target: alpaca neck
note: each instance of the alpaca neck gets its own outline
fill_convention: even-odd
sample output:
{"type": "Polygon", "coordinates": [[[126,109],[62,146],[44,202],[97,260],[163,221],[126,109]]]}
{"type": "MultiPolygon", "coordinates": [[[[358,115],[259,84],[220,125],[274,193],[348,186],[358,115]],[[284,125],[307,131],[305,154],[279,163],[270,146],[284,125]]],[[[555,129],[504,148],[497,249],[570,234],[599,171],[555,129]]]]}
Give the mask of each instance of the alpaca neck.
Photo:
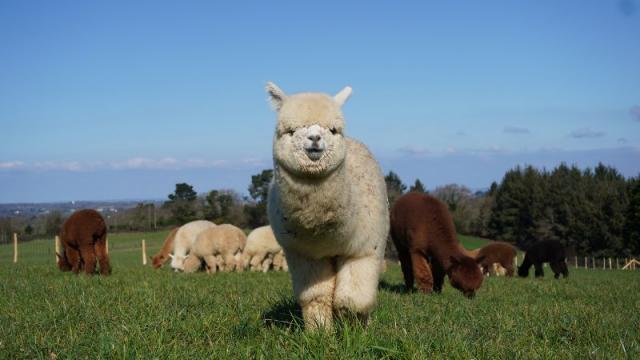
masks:
{"type": "Polygon", "coordinates": [[[275,173],[275,180],[279,189],[281,206],[286,221],[292,230],[314,235],[325,233],[334,229],[335,225],[347,220],[350,200],[350,188],[346,168],[343,163],[326,177],[322,178],[307,178],[295,176],[281,167],[276,166],[275,173]]]}

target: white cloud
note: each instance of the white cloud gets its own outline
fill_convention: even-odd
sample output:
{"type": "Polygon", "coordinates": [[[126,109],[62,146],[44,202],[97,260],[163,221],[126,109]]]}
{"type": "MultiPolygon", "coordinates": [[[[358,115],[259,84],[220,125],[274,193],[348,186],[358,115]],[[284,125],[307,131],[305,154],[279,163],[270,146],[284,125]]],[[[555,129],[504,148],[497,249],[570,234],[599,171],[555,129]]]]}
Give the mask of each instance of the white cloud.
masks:
{"type": "Polygon", "coordinates": [[[24,162],[20,161],[8,161],[6,162],[0,162],[0,169],[14,169],[21,168],[23,165],[24,167],[24,162]]]}
{"type": "Polygon", "coordinates": [[[599,131],[588,128],[581,128],[573,131],[568,135],[570,136],[577,139],[590,138],[599,138],[604,136],[606,134],[602,131],[599,131]]]}
{"type": "Polygon", "coordinates": [[[640,106],[634,106],[630,108],[629,113],[631,116],[633,120],[640,122],[640,106]]]}
{"type": "Polygon", "coordinates": [[[529,129],[521,127],[511,126],[506,126],[503,128],[503,132],[505,133],[512,134],[530,134],[530,133],[529,129]]]}
{"type": "Polygon", "coordinates": [[[16,161],[0,162],[0,170],[10,171],[20,169],[35,171],[66,171],[75,172],[105,170],[173,170],[196,169],[221,168],[236,167],[250,167],[265,166],[266,162],[258,158],[248,158],[233,160],[217,159],[217,160],[193,158],[191,159],[179,159],[172,157],[157,158],[135,157],[130,159],[110,161],[37,161],[28,163],[21,161],[16,161]]]}

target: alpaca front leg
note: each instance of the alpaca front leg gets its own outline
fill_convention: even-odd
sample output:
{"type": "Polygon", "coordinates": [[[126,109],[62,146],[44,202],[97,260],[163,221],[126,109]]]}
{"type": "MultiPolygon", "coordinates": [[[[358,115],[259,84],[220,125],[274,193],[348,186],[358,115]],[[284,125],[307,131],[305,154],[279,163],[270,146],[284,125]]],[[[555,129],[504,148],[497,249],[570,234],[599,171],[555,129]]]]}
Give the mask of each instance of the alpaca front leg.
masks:
{"type": "Polygon", "coordinates": [[[359,319],[366,323],[368,320],[369,313],[375,304],[379,278],[381,268],[380,263],[380,258],[376,255],[357,258],[338,258],[337,263],[336,287],[334,295],[334,299],[333,308],[339,316],[345,316],[354,315],[359,319]]]}
{"type": "Polygon", "coordinates": [[[301,306],[306,330],[314,330],[321,329],[328,330],[332,328],[333,318],[332,307],[336,278],[332,262],[328,259],[313,259],[307,258],[289,251],[286,255],[290,270],[294,293],[299,304],[301,306]]]}

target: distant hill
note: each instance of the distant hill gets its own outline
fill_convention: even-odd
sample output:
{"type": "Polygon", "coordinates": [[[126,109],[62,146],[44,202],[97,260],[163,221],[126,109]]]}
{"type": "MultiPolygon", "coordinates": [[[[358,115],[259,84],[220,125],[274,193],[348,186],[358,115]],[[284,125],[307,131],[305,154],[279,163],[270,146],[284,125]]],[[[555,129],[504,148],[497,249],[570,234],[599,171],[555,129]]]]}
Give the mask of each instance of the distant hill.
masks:
{"type": "Polygon", "coordinates": [[[79,209],[91,208],[107,214],[124,209],[129,209],[134,207],[139,203],[153,203],[159,206],[164,202],[156,199],[157,200],[125,200],[103,201],[78,201],[66,202],[44,203],[20,203],[0,204],[0,217],[30,217],[49,214],[48,213],[54,211],[59,211],[65,214],[69,214],[79,209]]]}

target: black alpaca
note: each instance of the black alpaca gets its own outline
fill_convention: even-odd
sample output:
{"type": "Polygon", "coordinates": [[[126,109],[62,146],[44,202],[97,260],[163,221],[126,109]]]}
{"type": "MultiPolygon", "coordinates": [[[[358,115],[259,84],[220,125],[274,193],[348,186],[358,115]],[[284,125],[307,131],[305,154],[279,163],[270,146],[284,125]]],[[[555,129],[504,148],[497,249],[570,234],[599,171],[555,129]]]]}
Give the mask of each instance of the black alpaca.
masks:
{"type": "Polygon", "coordinates": [[[568,277],[568,269],[566,263],[566,255],[564,246],[559,241],[553,240],[548,240],[534,243],[526,253],[524,260],[518,270],[518,275],[522,277],[528,277],[529,268],[533,265],[535,268],[535,277],[544,277],[543,266],[543,262],[548,262],[557,280],[561,273],[565,278],[568,277]]]}

